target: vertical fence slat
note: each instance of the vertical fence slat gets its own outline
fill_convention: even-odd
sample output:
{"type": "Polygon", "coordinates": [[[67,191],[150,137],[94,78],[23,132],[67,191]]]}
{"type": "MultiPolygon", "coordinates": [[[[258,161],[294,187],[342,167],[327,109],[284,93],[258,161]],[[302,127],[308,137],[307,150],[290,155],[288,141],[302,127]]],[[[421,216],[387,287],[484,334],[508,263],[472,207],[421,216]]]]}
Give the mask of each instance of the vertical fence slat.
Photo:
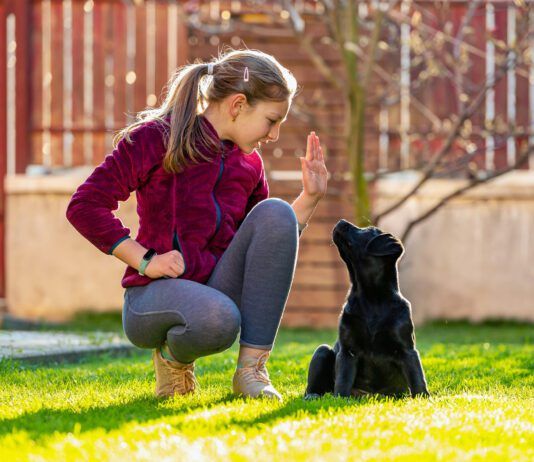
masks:
{"type": "MultiPolygon", "coordinates": [[[[503,132],[507,123],[507,89],[509,82],[506,74],[495,84],[494,95],[495,116],[494,129],[494,165],[495,169],[500,170],[506,168],[507,164],[507,141],[503,132]]],[[[506,43],[507,39],[507,4],[495,4],[495,28],[494,37],[502,43],[506,43]]],[[[504,56],[504,52],[497,47],[496,52],[496,58],[504,56]]]]}
{"type": "Polygon", "coordinates": [[[73,107],[72,111],[73,127],[73,165],[76,166],[84,165],[84,134],[82,130],[85,126],[84,119],[84,41],[84,7],[83,2],[72,1],[72,53],[73,75],[73,92],[72,101],[73,107]]]}
{"type": "Polygon", "coordinates": [[[52,76],[51,85],[51,102],[50,106],[51,116],[51,143],[50,147],[51,163],[52,167],[64,165],[63,150],[63,83],[63,24],[63,10],[61,1],[51,1],[51,8],[51,66],[50,71],[52,76]]]}
{"type": "Polygon", "coordinates": [[[115,63],[113,50],[115,45],[114,40],[114,17],[113,13],[115,2],[106,4],[107,7],[103,19],[105,23],[104,26],[105,33],[104,38],[104,117],[105,124],[104,141],[104,155],[112,151],[112,135],[114,127],[114,107],[115,103],[114,84],[114,73],[115,63]]]}
{"type": "Polygon", "coordinates": [[[33,128],[32,133],[32,151],[29,162],[35,164],[43,164],[43,159],[42,155],[43,133],[42,129],[43,123],[42,87],[43,71],[42,48],[41,44],[43,31],[42,26],[42,2],[34,2],[32,8],[32,65],[32,80],[31,78],[32,94],[31,124],[33,128]]]}
{"type": "MultiPolygon", "coordinates": [[[[507,71],[507,113],[507,122],[511,130],[515,132],[517,127],[516,122],[516,67],[515,64],[507,71]]],[[[507,8],[507,44],[510,48],[513,46],[516,40],[516,9],[515,5],[509,5],[507,8]]],[[[514,134],[510,134],[507,138],[507,145],[506,149],[507,153],[507,165],[512,165],[515,161],[516,157],[515,142],[514,134]]]]}
{"type": "Polygon", "coordinates": [[[135,59],[135,70],[136,76],[134,94],[134,111],[137,112],[144,109],[146,106],[146,100],[147,96],[146,91],[146,14],[146,8],[144,4],[136,5],[136,36],[135,59]]]}
{"type": "MultiPolygon", "coordinates": [[[[485,70],[486,66],[484,58],[476,54],[470,53],[469,58],[472,64],[466,75],[469,85],[467,93],[471,98],[475,96],[477,89],[486,81],[485,70]]],[[[486,39],[485,34],[486,29],[485,22],[485,12],[484,5],[481,3],[476,12],[471,23],[473,31],[469,44],[474,47],[480,50],[485,50],[486,39]]],[[[485,141],[483,137],[478,135],[473,135],[470,140],[476,145],[477,152],[472,159],[473,164],[482,169],[485,167],[485,155],[484,151],[485,145],[485,141]]],[[[485,117],[485,112],[483,107],[471,117],[473,127],[484,127],[485,117]]]]}
{"type": "Polygon", "coordinates": [[[169,37],[167,16],[168,12],[168,5],[163,3],[156,3],[156,49],[155,86],[155,93],[158,98],[158,103],[161,103],[165,84],[167,83],[168,77],[168,64],[167,42],[169,37]]]}
{"type": "MultiPolygon", "coordinates": [[[[400,64],[401,70],[401,100],[400,127],[401,137],[401,164],[402,168],[408,168],[410,161],[409,157],[410,145],[409,136],[408,132],[410,128],[410,47],[409,43],[410,37],[410,23],[403,23],[401,26],[401,60],[400,64]]],[[[403,1],[401,5],[401,10],[404,15],[408,15],[410,7],[409,2],[403,1]]]]}
{"type": "MultiPolygon", "coordinates": [[[[485,136],[486,150],[485,166],[486,170],[493,170],[495,166],[494,159],[494,136],[489,132],[493,129],[495,117],[495,91],[493,86],[486,91],[485,110],[485,126],[488,131],[485,136]]],[[[494,81],[495,75],[495,47],[493,42],[488,38],[486,40],[486,81],[489,83],[494,81]]],[[[493,34],[495,27],[495,13],[493,4],[488,3],[485,5],[486,19],[486,35],[493,34]]]]}
{"type": "Polygon", "coordinates": [[[28,164],[31,153],[31,120],[30,115],[31,93],[31,85],[30,81],[31,69],[31,2],[30,0],[17,0],[14,4],[14,9],[16,16],[16,35],[17,47],[16,54],[17,58],[16,69],[16,173],[24,173],[28,164]]]}
{"type": "Polygon", "coordinates": [[[126,32],[126,6],[121,3],[115,3],[113,9],[114,27],[113,25],[114,35],[113,60],[114,60],[114,114],[115,127],[123,127],[126,123],[126,119],[125,114],[127,110],[126,103],[126,68],[127,54],[126,45],[127,41],[126,32]]]}
{"type": "Polygon", "coordinates": [[[93,132],[93,164],[100,164],[105,156],[105,86],[104,82],[105,78],[105,53],[103,43],[103,39],[105,32],[105,15],[109,13],[108,4],[96,2],[93,9],[93,35],[94,39],[93,44],[93,124],[96,128],[93,132]]]}
{"type": "MultiPolygon", "coordinates": [[[[7,129],[4,116],[0,125],[0,298],[5,298],[5,203],[4,178],[5,178],[7,166],[7,129]]],[[[0,110],[3,114],[7,109],[7,96],[6,92],[7,78],[7,64],[6,21],[6,7],[4,2],[0,2],[0,110]]]]}
{"type": "Polygon", "coordinates": [[[72,167],[73,163],[72,143],[73,141],[72,129],[73,83],[73,68],[72,45],[73,41],[72,36],[72,8],[73,0],[62,0],[63,10],[63,27],[62,31],[63,39],[63,46],[62,50],[63,60],[63,67],[62,71],[63,79],[63,165],[72,167]]]}

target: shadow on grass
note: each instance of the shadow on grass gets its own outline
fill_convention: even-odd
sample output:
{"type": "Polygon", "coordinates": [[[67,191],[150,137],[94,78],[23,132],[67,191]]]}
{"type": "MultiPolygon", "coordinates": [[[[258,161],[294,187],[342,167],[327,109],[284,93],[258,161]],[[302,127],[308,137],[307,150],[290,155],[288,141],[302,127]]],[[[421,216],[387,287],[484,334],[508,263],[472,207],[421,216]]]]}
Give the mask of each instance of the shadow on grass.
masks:
{"type": "MultiPolygon", "coordinates": [[[[241,399],[230,393],[210,401],[199,401],[177,398],[183,402],[177,403],[172,400],[161,400],[154,397],[143,397],[124,403],[101,407],[96,407],[79,411],[63,409],[62,410],[44,409],[10,419],[0,420],[0,437],[20,431],[26,432],[36,442],[56,433],[88,432],[97,429],[110,431],[132,422],[142,423],[166,417],[189,414],[198,409],[209,409],[241,399]]],[[[227,431],[229,424],[244,428],[257,427],[304,412],[308,416],[316,415],[322,410],[340,409],[350,407],[356,408],[367,404],[371,401],[385,401],[389,399],[380,397],[356,399],[335,398],[331,396],[327,396],[322,399],[307,401],[300,397],[286,400],[282,406],[272,411],[250,419],[243,413],[226,421],[209,420],[210,432],[227,431]]],[[[177,431],[187,427],[188,422],[173,424],[177,431]]]]}

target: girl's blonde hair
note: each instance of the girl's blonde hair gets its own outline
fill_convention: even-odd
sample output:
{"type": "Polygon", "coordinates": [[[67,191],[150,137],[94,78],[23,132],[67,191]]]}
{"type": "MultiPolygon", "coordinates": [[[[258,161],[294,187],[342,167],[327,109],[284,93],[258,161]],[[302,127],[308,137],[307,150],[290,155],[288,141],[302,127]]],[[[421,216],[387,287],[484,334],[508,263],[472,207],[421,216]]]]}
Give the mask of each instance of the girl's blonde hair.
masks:
{"type": "Polygon", "coordinates": [[[293,75],[272,56],[257,50],[234,50],[229,48],[217,58],[208,63],[198,62],[179,67],[167,85],[168,91],[161,106],[139,112],[135,122],[118,132],[114,139],[115,146],[122,138],[131,143],[130,135],[133,130],[150,121],[159,121],[165,133],[166,153],[162,163],[165,171],[175,173],[182,172],[189,162],[197,163],[210,160],[197,149],[198,143],[213,151],[219,148],[214,140],[203,132],[198,115],[211,103],[221,101],[232,94],[241,93],[246,96],[248,104],[253,107],[260,101],[291,101],[297,90],[297,82],[293,75]],[[210,63],[212,67],[212,75],[207,75],[210,63]]]}

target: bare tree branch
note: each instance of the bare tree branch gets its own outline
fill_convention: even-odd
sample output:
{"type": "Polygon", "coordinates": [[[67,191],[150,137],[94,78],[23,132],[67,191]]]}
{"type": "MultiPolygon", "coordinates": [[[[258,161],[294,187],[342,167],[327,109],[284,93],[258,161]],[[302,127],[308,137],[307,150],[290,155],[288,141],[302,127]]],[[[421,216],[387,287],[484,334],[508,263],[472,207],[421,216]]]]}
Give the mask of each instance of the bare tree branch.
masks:
{"type": "Polygon", "coordinates": [[[423,221],[436,212],[452,199],[481,184],[488,183],[496,178],[516,169],[528,160],[529,156],[534,150],[534,146],[530,145],[524,151],[517,159],[517,161],[512,165],[500,171],[495,172],[484,178],[476,178],[472,180],[466,185],[444,197],[434,206],[409,223],[402,234],[401,240],[405,241],[415,226],[419,223],[423,221]]]}
{"type": "Polygon", "coordinates": [[[454,141],[457,137],[464,122],[473,115],[476,110],[480,107],[488,90],[495,87],[496,83],[504,76],[510,64],[510,60],[508,58],[503,66],[500,67],[492,80],[487,80],[477,96],[460,116],[453,126],[447,139],[443,146],[428,163],[423,170],[423,176],[415,186],[399,200],[375,216],[372,221],[378,225],[380,219],[400,206],[419,190],[422,185],[431,177],[434,170],[441,160],[449,151],[454,141]]]}

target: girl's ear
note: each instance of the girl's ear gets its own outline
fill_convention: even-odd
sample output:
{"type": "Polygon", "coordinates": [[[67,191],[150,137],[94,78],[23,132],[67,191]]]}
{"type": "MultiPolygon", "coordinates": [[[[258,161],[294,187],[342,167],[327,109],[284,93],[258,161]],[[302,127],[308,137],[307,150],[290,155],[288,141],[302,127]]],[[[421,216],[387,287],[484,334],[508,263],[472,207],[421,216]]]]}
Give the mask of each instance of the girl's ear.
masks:
{"type": "Polygon", "coordinates": [[[233,95],[229,97],[229,105],[230,115],[234,120],[238,116],[241,111],[246,107],[247,99],[245,95],[241,93],[233,95]]]}

